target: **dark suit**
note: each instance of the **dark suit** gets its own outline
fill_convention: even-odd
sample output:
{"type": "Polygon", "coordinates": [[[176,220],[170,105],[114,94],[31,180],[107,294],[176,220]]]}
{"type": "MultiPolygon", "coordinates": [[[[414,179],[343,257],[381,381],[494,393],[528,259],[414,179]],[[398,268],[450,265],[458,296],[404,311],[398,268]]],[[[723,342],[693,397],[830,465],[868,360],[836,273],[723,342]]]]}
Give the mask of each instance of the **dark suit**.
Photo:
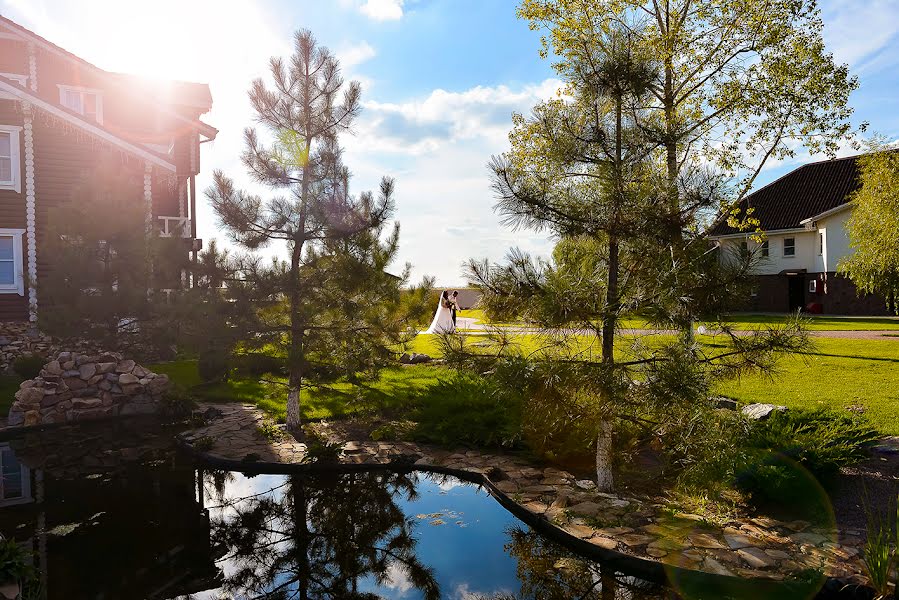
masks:
{"type": "Polygon", "coordinates": [[[452,318],[453,326],[455,329],[457,317],[457,302],[456,298],[451,300],[452,304],[452,318]]]}

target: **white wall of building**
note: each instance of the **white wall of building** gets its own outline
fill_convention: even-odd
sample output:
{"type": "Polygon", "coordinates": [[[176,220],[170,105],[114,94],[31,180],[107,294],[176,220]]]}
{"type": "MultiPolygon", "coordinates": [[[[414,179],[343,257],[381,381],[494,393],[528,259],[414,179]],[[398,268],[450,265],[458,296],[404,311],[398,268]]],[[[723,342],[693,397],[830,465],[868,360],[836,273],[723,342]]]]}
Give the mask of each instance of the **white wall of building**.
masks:
{"type": "Polygon", "coordinates": [[[851,214],[851,210],[847,210],[834,214],[818,223],[819,227],[826,229],[827,233],[825,240],[826,244],[827,271],[836,271],[840,260],[851,253],[850,242],[846,225],[851,214]]]}

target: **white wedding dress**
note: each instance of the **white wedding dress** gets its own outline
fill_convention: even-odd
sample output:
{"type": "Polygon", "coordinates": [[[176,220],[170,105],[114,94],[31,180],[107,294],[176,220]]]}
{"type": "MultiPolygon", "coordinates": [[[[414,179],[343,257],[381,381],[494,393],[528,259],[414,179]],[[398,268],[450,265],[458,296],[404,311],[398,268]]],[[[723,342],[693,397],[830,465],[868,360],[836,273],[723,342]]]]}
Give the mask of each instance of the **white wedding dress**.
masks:
{"type": "Polygon", "coordinates": [[[452,309],[444,306],[444,303],[442,297],[438,303],[438,307],[430,326],[424,333],[430,334],[443,333],[451,333],[454,331],[455,327],[452,320],[452,309]]]}

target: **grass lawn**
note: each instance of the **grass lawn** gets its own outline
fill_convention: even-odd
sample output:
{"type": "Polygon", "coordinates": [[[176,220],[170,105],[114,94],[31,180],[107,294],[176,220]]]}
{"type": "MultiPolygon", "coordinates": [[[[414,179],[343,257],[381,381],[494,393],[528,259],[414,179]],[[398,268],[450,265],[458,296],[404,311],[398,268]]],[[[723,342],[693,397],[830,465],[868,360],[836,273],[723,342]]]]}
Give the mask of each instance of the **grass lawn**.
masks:
{"type": "Polygon", "coordinates": [[[795,356],[782,359],[775,377],[750,376],[720,385],[717,392],[745,402],[766,402],[794,407],[823,407],[841,410],[851,406],[864,408],[864,413],[882,433],[899,436],[899,340],[862,340],[817,338],[815,352],[808,356],[795,356]]]}
{"type": "MultiPolygon", "coordinates": [[[[341,417],[355,413],[396,409],[411,403],[437,381],[442,369],[419,365],[385,369],[378,381],[357,387],[346,384],[336,384],[320,390],[304,390],[301,399],[304,419],[341,417]]],[[[150,365],[151,370],[169,375],[172,381],[186,389],[198,400],[220,402],[247,402],[256,405],[278,421],[286,419],[286,378],[270,375],[261,378],[243,377],[233,377],[225,383],[202,384],[195,359],[150,365]]]]}

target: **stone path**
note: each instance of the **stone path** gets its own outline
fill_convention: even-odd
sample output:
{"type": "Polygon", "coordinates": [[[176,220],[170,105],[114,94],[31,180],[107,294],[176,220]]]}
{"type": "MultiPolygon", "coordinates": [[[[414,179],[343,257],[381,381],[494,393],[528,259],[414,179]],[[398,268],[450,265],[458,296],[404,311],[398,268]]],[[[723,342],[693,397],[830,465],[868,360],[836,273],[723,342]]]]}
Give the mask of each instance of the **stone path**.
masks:
{"type": "MultiPolygon", "coordinates": [[[[817,528],[804,521],[782,522],[767,518],[750,518],[718,527],[707,523],[697,515],[671,514],[665,505],[647,496],[604,494],[596,491],[593,481],[579,480],[566,471],[534,465],[517,456],[460,449],[452,451],[410,442],[384,442],[349,440],[339,422],[313,424],[316,435],[342,447],[340,462],[346,465],[397,465],[482,476],[487,488],[498,498],[511,501],[577,539],[607,550],[669,565],[721,575],[781,580],[806,569],[818,569],[828,576],[852,583],[863,583],[859,558],[864,533],[857,530],[839,531],[817,528]]],[[[203,405],[209,414],[217,413],[207,426],[180,434],[181,442],[211,459],[243,463],[304,464],[307,447],[289,436],[270,441],[257,430],[265,418],[261,412],[249,404],[203,405]]]]}

